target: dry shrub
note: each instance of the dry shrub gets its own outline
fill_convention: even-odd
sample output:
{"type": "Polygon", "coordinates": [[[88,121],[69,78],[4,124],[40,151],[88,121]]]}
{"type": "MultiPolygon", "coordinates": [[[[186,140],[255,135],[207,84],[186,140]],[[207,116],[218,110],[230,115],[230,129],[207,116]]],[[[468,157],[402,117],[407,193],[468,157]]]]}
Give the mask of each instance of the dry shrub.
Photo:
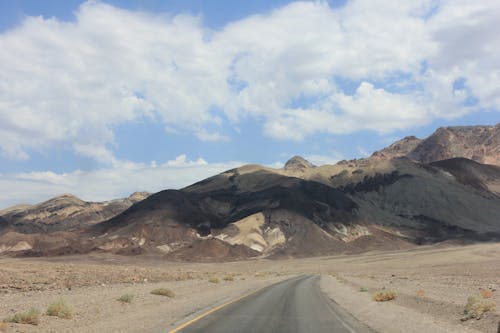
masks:
{"type": "Polygon", "coordinates": [[[71,319],[73,316],[73,311],[71,307],[64,301],[62,299],[60,300],[55,302],[49,305],[48,310],[47,308],[46,314],[49,316],[56,316],[60,318],[67,319],[71,319]]]}
{"type": "Polygon", "coordinates": [[[489,289],[481,289],[480,293],[483,298],[491,298],[493,295],[493,291],[489,289]]]}
{"type": "Polygon", "coordinates": [[[416,291],[416,296],[419,297],[424,297],[425,295],[425,291],[421,289],[420,289],[416,291]]]}
{"type": "Polygon", "coordinates": [[[389,301],[395,299],[397,295],[398,294],[394,291],[387,290],[383,290],[378,292],[373,295],[373,300],[379,302],[389,301]]]}
{"type": "Polygon", "coordinates": [[[174,279],[176,281],[180,281],[191,280],[195,278],[195,276],[193,272],[181,272],[177,274],[174,279]]]}
{"type": "Polygon", "coordinates": [[[218,278],[214,277],[210,278],[208,281],[211,283],[218,283],[220,282],[218,278]]]}
{"type": "Polygon", "coordinates": [[[174,292],[169,289],[165,288],[160,288],[156,289],[155,288],[152,292],[151,290],[151,294],[155,295],[159,295],[168,297],[172,298],[176,296],[175,295],[174,292]]]}
{"type": "Polygon", "coordinates": [[[359,291],[362,292],[367,292],[368,290],[368,288],[364,287],[360,287],[359,291]]]}
{"type": "Polygon", "coordinates": [[[344,284],[348,282],[349,281],[345,278],[339,275],[337,275],[336,278],[339,283],[343,283],[344,284]]]}
{"type": "Polygon", "coordinates": [[[7,322],[9,322],[21,324],[25,324],[38,325],[40,321],[40,315],[41,315],[40,311],[35,308],[31,308],[29,311],[15,314],[13,317],[6,319],[7,322]]]}
{"type": "Polygon", "coordinates": [[[130,294],[125,294],[121,296],[117,299],[119,302],[126,303],[131,303],[134,297],[134,295],[130,294]]]}
{"type": "Polygon", "coordinates": [[[483,315],[487,312],[495,310],[496,306],[496,302],[490,299],[486,299],[479,295],[477,296],[471,296],[467,299],[467,303],[464,309],[464,317],[460,320],[465,321],[471,319],[477,319],[477,320],[481,319],[483,315]]]}
{"type": "Polygon", "coordinates": [[[231,276],[226,276],[222,279],[225,281],[234,281],[234,278],[231,276]]]}
{"type": "Polygon", "coordinates": [[[6,330],[8,326],[6,322],[4,321],[0,321],[0,331],[4,331],[6,330]]]}

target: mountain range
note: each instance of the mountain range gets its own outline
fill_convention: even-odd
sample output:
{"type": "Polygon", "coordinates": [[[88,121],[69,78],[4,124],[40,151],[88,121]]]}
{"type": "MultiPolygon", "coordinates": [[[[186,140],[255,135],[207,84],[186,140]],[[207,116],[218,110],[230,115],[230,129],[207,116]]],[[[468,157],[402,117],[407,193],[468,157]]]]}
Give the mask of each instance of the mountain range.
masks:
{"type": "Polygon", "coordinates": [[[292,157],[282,168],[277,169],[256,165],[247,165],[224,172],[179,190],[166,190],[153,194],[137,193],[128,198],[102,203],[88,203],[70,195],[61,196],[37,205],[13,207],[0,212],[0,254],[20,256],[58,255],[101,251],[127,255],[148,254],[179,260],[230,260],[254,257],[295,257],[405,248],[426,244],[453,242],[495,241],[500,239],[500,124],[493,126],[468,126],[440,128],[427,138],[406,137],[366,158],[338,162],[334,165],[316,166],[299,156],[292,157]]]}

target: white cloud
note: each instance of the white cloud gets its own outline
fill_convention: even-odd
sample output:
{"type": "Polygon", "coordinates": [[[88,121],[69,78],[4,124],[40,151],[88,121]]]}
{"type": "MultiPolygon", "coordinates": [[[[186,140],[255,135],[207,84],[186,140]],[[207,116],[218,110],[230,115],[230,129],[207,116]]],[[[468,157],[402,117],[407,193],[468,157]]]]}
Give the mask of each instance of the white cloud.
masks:
{"type": "Polygon", "coordinates": [[[351,133],[365,128],[383,133],[424,125],[437,118],[453,118],[484,108],[500,109],[500,73],[500,30],[492,28],[500,18],[500,3],[492,1],[478,3],[430,0],[405,2],[360,0],[351,2],[339,9],[332,9],[324,2],[315,3],[305,2],[294,3],[266,15],[256,15],[227,26],[214,40],[238,54],[231,67],[233,81],[244,83],[243,88],[233,95],[227,107],[234,113],[249,114],[264,119],[264,132],[271,137],[299,141],[314,133],[351,133]],[[353,95],[341,91],[337,78],[359,83],[353,95]],[[463,77],[468,89],[453,90],[454,81],[463,77]],[[479,98],[479,105],[465,105],[472,95],[479,98]]]}
{"type": "MultiPolygon", "coordinates": [[[[433,56],[429,57],[429,61],[432,65],[432,71],[427,78],[429,89],[433,89],[440,83],[445,87],[449,89],[455,79],[463,78],[472,95],[479,99],[479,106],[485,108],[500,109],[500,31],[496,27],[500,18],[500,2],[493,0],[474,2],[460,0],[456,1],[443,0],[438,14],[432,17],[429,23],[429,32],[433,37],[439,51],[433,56]]],[[[443,94],[450,99],[446,101],[453,106],[463,102],[462,96],[456,96],[448,94],[443,94]]],[[[436,95],[443,92],[443,89],[434,90],[436,95]]],[[[462,113],[471,111],[461,109],[462,113]]]]}
{"type": "Polygon", "coordinates": [[[73,146],[75,152],[83,156],[91,157],[91,158],[104,164],[109,164],[114,165],[118,162],[111,151],[104,146],[96,143],[90,144],[83,144],[75,143],[73,146]]]}
{"type": "Polygon", "coordinates": [[[230,139],[229,137],[218,132],[210,132],[203,128],[202,128],[197,131],[196,136],[202,141],[229,141],[230,139]]]}
{"type": "Polygon", "coordinates": [[[77,170],[69,173],[35,172],[0,175],[0,187],[10,190],[0,192],[0,209],[14,204],[39,202],[60,194],[71,193],[85,200],[94,201],[108,200],[127,196],[136,191],[144,191],[155,192],[170,188],[180,188],[188,185],[210,176],[242,165],[242,162],[208,163],[204,159],[190,160],[184,155],[180,155],[173,160],[165,162],[160,167],[155,163],[148,164],[128,162],[123,162],[111,167],[88,171],[77,170]]]}
{"type": "Polygon", "coordinates": [[[70,23],[38,17],[27,17],[19,27],[0,34],[0,124],[0,146],[4,155],[25,158],[27,149],[42,150],[55,145],[73,147],[77,153],[108,161],[106,146],[114,142],[113,126],[140,118],[157,116],[166,125],[189,130],[214,121],[207,110],[214,104],[222,104],[226,95],[225,80],[226,76],[225,62],[207,42],[207,33],[197,18],[184,15],[170,17],[127,11],[97,2],[86,2],[76,13],[76,22],[70,23]],[[92,146],[99,152],[94,154],[88,148],[92,146]]]}
{"type": "Polygon", "coordinates": [[[188,132],[204,141],[223,141],[231,139],[221,129],[223,120],[212,111],[223,112],[232,126],[237,127],[240,119],[251,119],[263,124],[263,132],[272,137],[290,140],[301,140],[314,133],[349,133],[364,129],[385,132],[419,126],[438,118],[456,117],[484,108],[500,110],[500,30],[495,28],[500,18],[500,2],[492,0],[478,2],[442,0],[398,1],[376,0],[357,0],[338,8],[330,8],[326,2],[296,2],[262,15],[255,15],[231,23],[217,31],[207,30],[200,18],[187,15],[162,15],[124,10],[99,2],[85,2],[76,12],[75,23],[29,16],[18,26],[0,34],[0,153],[8,158],[27,159],[30,151],[42,151],[57,145],[109,165],[117,162],[113,154],[115,126],[145,118],[160,121],[169,132],[188,132]],[[338,79],[356,84],[354,95],[343,91],[338,79]],[[463,81],[463,89],[452,89],[457,80],[463,81]]]}
{"type": "MultiPolygon", "coordinates": [[[[358,147],[357,149],[360,156],[361,154],[361,157],[369,157],[371,154],[368,150],[362,147],[358,147]]],[[[395,141],[394,139],[392,142],[391,140],[391,143],[395,141]]]]}
{"type": "Polygon", "coordinates": [[[312,163],[317,166],[319,166],[327,164],[334,164],[343,159],[345,159],[343,155],[339,153],[333,153],[330,155],[317,155],[319,154],[306,155],[304,156],[306,160],[310,161],[312,163]]]}
{"type": "Polygon", "coordinates": [[[274,162],[265,166],[272,168],[279,169],[284,167],[285,163],[279,161],[275,161],[277,162],[274,162]]]}
{"type": "Polygon", "coordinates": [[[338,120],[345,132],[349,132],[359,129],[368,129],[384,133],[392,130],[401,129],[413,126],[425,124],[429,120],[428,107],[426,103],[419,100],[419,96],[412,94],[393,94],[379,88],[378,89],[368,82],[362,82],[357,89],[354,95],[336,94],[332,96],[332,101],[339,109],[344,110],[345,113],[339,116],[338,120]]]}
{"type": "Polygon", "coordinates": [[[190,161],[188,160],[186,154],[182,154],[178,156],[173,160],[168,161],[161,166],[176,167],[180,167],[199,166],[208,165],[208,164],[203,158],[199,158],[195,161],[190,161]]]}

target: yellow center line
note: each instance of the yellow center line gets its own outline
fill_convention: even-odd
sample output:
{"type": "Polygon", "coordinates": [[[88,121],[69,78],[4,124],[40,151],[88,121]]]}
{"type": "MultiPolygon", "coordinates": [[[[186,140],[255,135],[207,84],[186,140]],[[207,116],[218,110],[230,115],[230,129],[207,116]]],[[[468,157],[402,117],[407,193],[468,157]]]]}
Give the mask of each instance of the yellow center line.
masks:
{"type": "Polygon", "coordinates": [[[260,288],[252,292],[243,295],[227,302],[213,308],[207,311],[179,326],[169,331],[168,333],[176,333],[180,331],[190,325],[215,312],[229,305],[234,303],[247,297],[255,294],[262,290],[271,286],[278,283],[282,282],[284,281],[279,281],[279,282],[269,285],[260,288]]]}

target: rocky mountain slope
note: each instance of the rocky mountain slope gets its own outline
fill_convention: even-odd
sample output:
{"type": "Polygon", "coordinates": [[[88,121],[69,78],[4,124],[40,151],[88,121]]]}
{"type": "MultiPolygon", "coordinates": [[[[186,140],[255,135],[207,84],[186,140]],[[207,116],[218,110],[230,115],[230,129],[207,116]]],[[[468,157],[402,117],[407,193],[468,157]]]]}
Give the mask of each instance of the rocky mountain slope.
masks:
{"type": "MultiPolygon", "coordinates": [[[[106,234],[105,248],[120,247],[129,240],[131,234],[136,239],[135,246],[145,248],[153,246],[166,253],[173,251],[184,251],[190,249],[194,241],[201,240],[214,242],[214,238],[223,242],[229,247],[245,246],[253,250],[254,254],[269,254],[277,249],[290,251],[297,255],[310,255],[319,251],[325,253],[341,248],[342,242],[331,236],[338,227],[352,224],[355,220],[354,211],[357,207],[356,203],[342,192],[326,185],[293,177],[287,177],[257,166],[246,166],[223,173],[178,191],[174,190],[163,191],[155,194],[116,217],[93,227],[91,232],[96,236],[106,234]]],[[[183,256],[179,253],[173,255],[183,256]]]]}
{"type": "Polygon", "coordinates": [[[155,194],[108,221],[93,226],[89,231],[94,240],[93,245],[102,250],[124,253],[157,252],[173,258],[196,260],[212,258],[216,248],[235,258],[246,256],[306,256],[333,253],[348,253],[377,249],[392,249],[445,241],[468,241],[497,239],[500,235],[500,197],[497,186],[500,179],[500,167],[485,165],[466,159],[452,159],[430,164],[417,163],[405,158],[391,160],[371,161],[354,161],[349,164],[328,165],[317,167],[311,165],[301,169],[301,178],[297,177],[295,169],[273,169],[250,165],[228,171],[179,190],[167,190],[155,194]]]}
{"type": "Polygon", "coordinates": [[[427,138],[422,140],[415,137],[408,137],[396,142],[388,147],[374,153],[373,157],[382,157],[391,158],[405,156],[413,160],[426,163],[457,157],[461,157],[470,159],[480,163],[491,164],[500,166],[500,123],[494,126],[467,126],[445,127],[440,128],[427,138]]]}
{"type": "Polygon", "coordinates": [[[11,208],[0,215],[0,253],[12,255],[53,255],[99,251],[127,254],[147,254],[182,260],[227,260],[254,257],[293,257],[340,253],[351,253],[377,249],[396,249],[440,242],[466,242],[500,240],[500,166],[486,164],[455,155],[466,154],[483,161],[495,161],[498,144],[498,125],[493,127],[441,129],[425,140],[408,137],[375,154],[370,158],[340,162],[334,165],[316,166],[299,156],[292,157],[281,170],[254,165],[247,165],[224,172],[179,190],[161,191],[133,204],[129,202],[117,206],[107,203],[107,211],[69,196],[52,199],[37,206],[11,208]],[[97,223],[105,211],[111,215],[104,221],[97,223]],[[452,158],[433,160],[450,154],[452,158]]]}
{"type": "Polygon", "coordinates": [[[288,172],[291,173],[302,173],[311,168],[317,167],[315,165],[300,156],[295,156],[291,158],[285,163],[285,164],[283,169],[288,172]]]}
{"type": "Polygon", "coordinates": [[[0,224],[13,230],[24,233],[51,232],[71,229],[101,222],[110,218],[122,212],[128,208],[133,204],[146,198],[150,194],[146,192],[136,192],[127,198],[101,202],[86,202],[70,194],[65,194],[35,205],[19,205],[0,211],[0,224]]]}
{"type": "Polygon", "coordinates": [[[385,158],[391,159],[399,157],[408,156],[423,140],[418,138],[414,136],[408,136],[404,138],[395,142],[389,146],[379,151],[373,153],[372,157],[385,158]]]}

